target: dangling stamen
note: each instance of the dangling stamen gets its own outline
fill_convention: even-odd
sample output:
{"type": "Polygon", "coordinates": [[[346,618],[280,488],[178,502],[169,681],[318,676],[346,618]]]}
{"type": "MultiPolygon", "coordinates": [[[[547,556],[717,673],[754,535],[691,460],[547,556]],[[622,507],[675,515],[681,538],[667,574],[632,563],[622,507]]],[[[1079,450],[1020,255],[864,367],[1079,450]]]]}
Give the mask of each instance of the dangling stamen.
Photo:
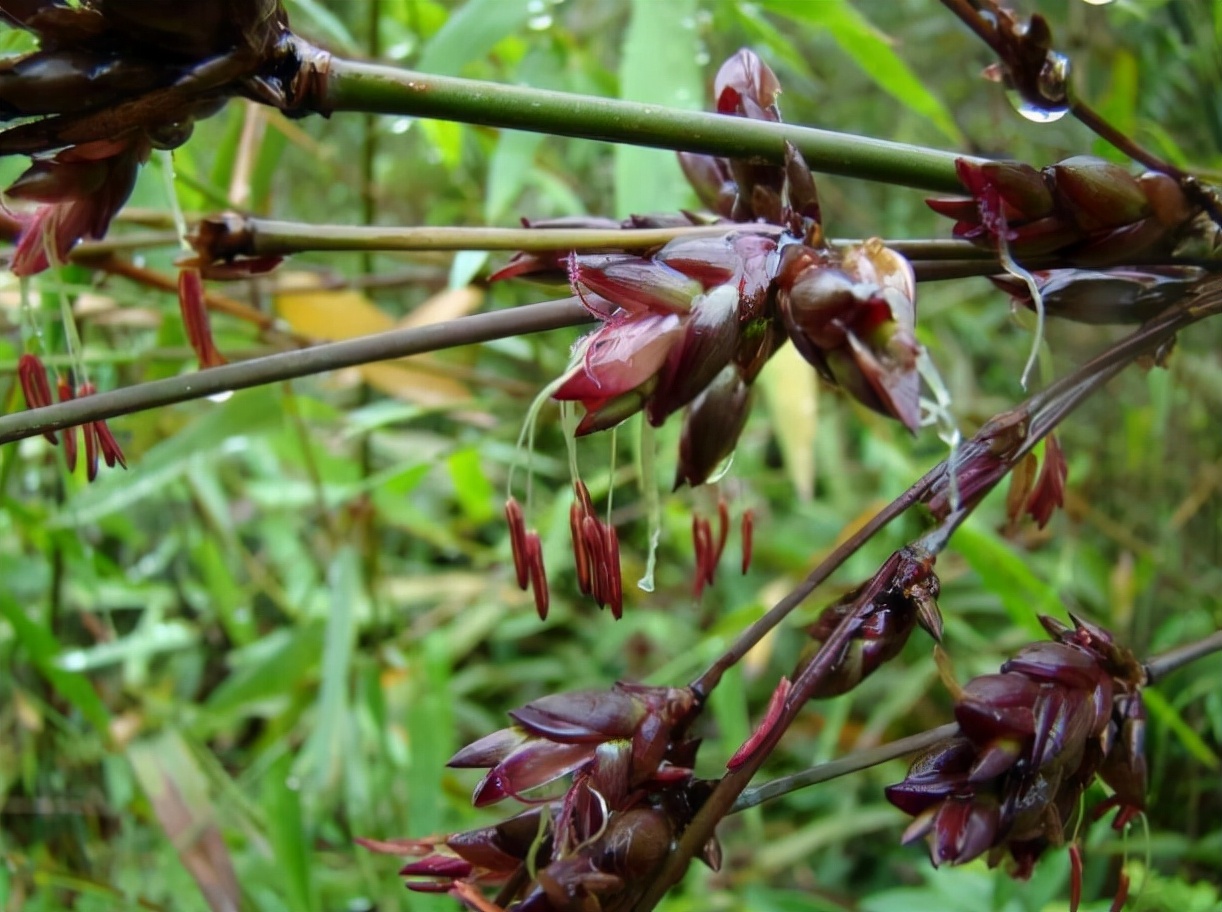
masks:
{"type": "Polygon", "coordinates": [[[1080,844],[1075,841],[1068,846],[1071,867],[1070,880],[1070,899],[1069,906],[1070,912],[1077,912],[1080,904],[1083,870],[1082,854],[1080,844]]]}
{"type": "Polygon", "coordinates": [[[742,550],[741,561],[741,573],[746,575],[750,567],[753,554],[754,511],[750,509],[745,509],[741,518],[741,546],[742,550]]]}
{"type": "MultiPolygon", "coordinates": [[[[28,409],[42,408],[53,404],[47,375],[40,359],[35,355],[27,353],[21,356],[18,363],[18,377],[28,409]]],[[[53,445],[58,445],[58,439],[53,431],[45,431],[43,436],[53,445]]]]}
{"type": "Polygon", "coordinates": [[[725,548],[728,539],[729,529],[729,513],[727,504],[723,498],[719,496],[717,510],[718,508],[719,531],[718,540],[713,563],[715,568],[719,564],[725,548]]]}
{"type": "MultiPolygon", "coordinates": [[[[74,472],[77,463],[78,447],[76,428],[70,427],[63,430],[65,459],[69,473],[74,472]]],[[[74,396],[71,382],[66,376],[57,376],[57,391],[60,403],[72,400],[74,396]]]]}
{"type": "Polygon", "coordinates": [[[505,514],[509,530],[511,548],[517,583],[524,592],[528,587],[530,579],[530,571],[527,533],[522,508],[515,498],[511,497],[506,501],[505,514]]]}
{"type": "Polygon", "coordinates": [[[541,548],[541,540],[536,532],[527,533],[526,540],[527,558],[530,581],[536,607],[540,620],[547,620],[550,603],[550,597],[541,548]]]}

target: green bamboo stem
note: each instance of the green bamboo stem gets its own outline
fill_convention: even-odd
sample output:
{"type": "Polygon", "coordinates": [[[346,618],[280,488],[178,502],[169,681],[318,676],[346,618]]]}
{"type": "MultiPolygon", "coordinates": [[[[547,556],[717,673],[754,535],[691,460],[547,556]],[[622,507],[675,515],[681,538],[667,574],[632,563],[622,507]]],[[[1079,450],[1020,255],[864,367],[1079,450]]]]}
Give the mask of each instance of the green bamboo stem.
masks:
{"type": "Polygon", "coordinates": [[[324,113],[345,111],[432,118],[473,124],[729,157],[781,162],[786,139],[799,149],[813,171],[941,192],[964,192],[955,170],[956,153],[817,129],[518,86],[433,75],[333,57],[327,68],[325,86],[313,107],[324,113]]]}
{"type": "Polygon", "coordinates": [[[365,364],[581,324],[594,318],[579,304],[566,300],[483,313],[429,326],[397,330],[275,354],[75,399],[46,407],[0,416],[0,444],[94,421],[224,393],[365,364]]]}

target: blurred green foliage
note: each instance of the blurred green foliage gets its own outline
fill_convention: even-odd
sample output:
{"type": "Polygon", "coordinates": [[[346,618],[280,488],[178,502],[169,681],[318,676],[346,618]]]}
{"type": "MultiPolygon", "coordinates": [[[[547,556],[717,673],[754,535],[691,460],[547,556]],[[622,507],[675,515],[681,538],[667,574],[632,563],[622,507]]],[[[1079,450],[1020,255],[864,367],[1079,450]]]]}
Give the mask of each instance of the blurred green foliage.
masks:
{"type": "MultiPolygon", "coordinates": [[[[682,684],[832,547],[838,538],[945,454],[932,432],[915,438],[824,390],[815,422],[793,418],[816,401],[792,367],[777,366],[722,488],[733,510],[757,510],[756,564],[746,577],[727,570],[698,604],[690,596],[689,512],[716,504],[703,490],[667,496],[656,592],[632,591],[619,624],[577,597],[568,552],[566,451],[554,412],[545,411],[535,451],[532,513],[552,575],[552,617],[543,625],[513,582],[500,510],[522,416],[532,395],[564,367],[574,333],[551,333],[433,357],[432,365],[470,390],[469,400],[440,406],[409,390],[392,397],[339,376],[298,382],[112,421],[133,466],[88,486],[39,438],[0,451],[0,910],[207,909],[207,894],[239,889],[245,910],[304,912],[451,908],[452,900],[404,893],[391,860],[359,850],[352,837],[422,836],[497,819],[468,805],[473,776],[443,767],[455,748],[504,724],[504,710],[551,691],[605,687],[618,678],[682,684]]],[[[989,56],[934,0],[372,0],[288,2],[295,27],[328,48],[438,72],[690,107],[703,107],[718,63],[743,44],[755,48],[780,75],[787,121],[1045,164],[1071,153],[1113,154],[1071,120],[1040,126],[1017,118],[998,88],[977,78],[989,56]]],[[[1003,530],[1001,496],[987,502],[940,563],[949,650],[961,679],[990,670],[1035,633],[1035,612],[1079,609],[1146,653],[1198,638],[1222,625],[1222,436],[1222,331],[1206,323],[1186,335],[1168,370],[1126,373],[1065,427],[1070,501],[1045,532],[1003,530]]],[[[229,207],[314,222],[453,225],[514,224],[519,216],[613,215],[696,206],[669,153],[405,119],[340,116],[298,122],[234,101],[172,156],[178,199],[189,214],[229,207]]],[[[665,910],[1038,910],[1064,907],[1069,862],[1053,851],[1026,885],[982,866],[933,872],[919,847],[898,848],[902,819],[880,792],[904,773],[898,761],[724,822],[724,870],[694,869],[665,910]]],[[[1079,88],[1112,119],[1174,162],[1222,172],[1221,11],[1209,0],[1121,0],[1107,7],[1055,0],[1040,4],[1075,63],[1079,88]]],[[[1108,895],[1125,856],[1140,910],[1218,910],[1222,856],[1222,660],[1215,656],[1169,678],[1151,704],[1151,833],[1121,842],[1103,825],[1087,828],[1087,898],[1108,895]]],[[[31,286],[44,349],[62,354],[61,305],[74,308],[91,377],[103,389],[193,370],[171,296],[70,266],[31,286]]],[[[1017,379],[1030,339],[984,280],[923,286],[919,327],[968,430],[1023,396],[1017,379]]],[[[916,637],[902,656],[847,697],[810,707],[765,769],[774,776],[946,721],[949,704],[925,641],[916,637]]],[[[713,775],[742,740],[802,645],[801,625],[918,529],[908,520],[878,538],[718,689],[703,728],[702,773],[713,775]]],[[[486,271],[488,256],[302,255],[285,268],[322,285],[350,282],[393,319],[486,271]]],[[[947,233],[914,192],[844,180],[819,182],[830,235],[929,238],[947,233]]],[[[582,441],[578,457],[597,500],[613,485],[628,580],[642,574],[647,538],[629,432],[582,441]]],[[[1116,334],[1093,327],[1051,326],[1044,375],[1065,371],[1116,334]]],[[[0,278],[3,377],[33,338],[11,277],[0,278]]],[[[131,205],[165,212],[165,157],[144,171],[131,205]]],[[[236,355],[266,345],[246,323],[217,317],[219,347],[236,355]]],[[[542,299],[549,291],[511,283],[486,290],[491,308],[542,299]]],[[[276,289],[263,282],[222,289],[261,308],[272,308],[276,289]]],[[[674,463],[676,428],[659,433],[662,476],[674,463]]],[[[155,250],[144,263],[169,272],[174,251],[155,250]]],[[[21,34],[3,31],[0,49],[23,50],[21,34]]],[[[11,379],[2,386],[8,410],[22,405],[11,379]]],[[[354,300],[332,291],[337,323],[354,300]]],[[[0,180],[13,178],[23,163],[0,161],[0,180]]]]}

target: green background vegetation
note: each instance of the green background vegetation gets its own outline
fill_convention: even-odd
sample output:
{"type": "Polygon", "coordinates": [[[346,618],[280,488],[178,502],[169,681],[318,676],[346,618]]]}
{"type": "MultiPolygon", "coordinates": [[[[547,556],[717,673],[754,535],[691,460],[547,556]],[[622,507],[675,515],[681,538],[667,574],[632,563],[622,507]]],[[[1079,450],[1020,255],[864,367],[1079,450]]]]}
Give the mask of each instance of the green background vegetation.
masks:
{"type": "MultiPolygon", "coordinates": [[[[704,490],[666,497],[657,592],[630,591],[621,623],[576,596],[568,548],[565,446],[553,411],[539,430],[533,512],[552,574],[553,615],[544,625],[514,585],[501,509],[515,440],[530,397],[565,366],[573,331],[438,355],[408,380],[352,374],[261,389],[112,421],[132,466],[88,485],[38,438],[0,451],[0,910],[208,909],[200,884],[222,885],[231,862],[246,908],[265,912],[450,909],[452,900],[404,892],[391,860],[354,847],[353,837],[425,836],[501,818],[468,806],[475,776],[443,767],[456,748],[504,724],[504,711],[543,694],[630,679],[682,684],[858,523],[945,454],[931,430],[917,437],[814,386],[801,361],[777,358],[723,489],[733,508],[757,511],[756,560],[745,578],[728,567],[699,603],[691,598],[690,512],[716,504],[704,490]]],[[[743,44],[756,49],[780,75],[787,121],[1044,164],[1069,154],[1109,152],[1073,121],[1036,126],[1015,115],[999,88],[977,78],[989,56],[934,0],[511,0],[339,2],[288,2],[295,28],[336,51],[444,73],[690,107],[705,107],[715,67],[743,44]]],[[[1129,371],[1081,411],[1061,435],[1070,464],[1068,508],[1043,532],[1005,529],[1001,493],[984,505],[940,562],[948,644],[960,679],[988,671],[1039,632],[1035,613],[1079,609],[1146,654],[1203,636],[1221,625],[1222,331],[1206,323],[1186,333],[1168,370],[1129,371]]],[[[519,216],[614,215],[696,206],[669,153],[404,119],[345,116],[297,121],[234,101],[173,155],[178,198],[189,214],[230,208],[313,222],[452,225],[515,224],[519,216]]],[[[898,761],[725,821],[723,872],[695,868],[665,910],[1035,910],[1064,907],[1068,858],[1052,851],[1026,885],[982,866],[933,872],[921,848],[897,846],[904,819],[881,795],[906,769],[898,761]]],[[[1069,1],[1040,3],[1075,62],[1079,87],[1109,117],[1173,162],[1222,169],[1221,14],[1209,0],[1124,0],[1103,9],[1069,1]]],[[[1105,895],[1127,850],[1140,909],[1222,909],[1221,659],[1178,672],[1150,696],[1151,831],[1122,845],[1104,823],[1087,829],[1087,898],[1105,895]]],[[[301,333],[333,338],[375,306],[388,324],[502,263],[501,258],[343,254],[296,257],[286,268],[313,291],[288,300],[268,281],[221,290],[279,314],[301,333]]],[[[70,266],[35,283],[47,347],[61,353],[60,307],[74,308],[92,377],[102,390],[193,369],[172,297],[70,266]]],[[[1022,396],[1017,379],[1030,339],[984,279],[922,286],[918,325],[968,430],[1022,396]]],[[[774,776],[947,721],[950,709],[926,640],[917,635],[903,655],[847,697],[811,706],[765,769],[774,776]]],[[[801,626],[917,530],[903,522],[872,544],[723,684],[703,725],[702,772],[712,775],[740,743],[802,646],[801,626]]],[[[933,237],[948,232],[912,191],[826,178],[819,185],[831,236],[933,237]]],[[[646,537],[628,434],[620,433],[614,472],[609,434],[580,444],[583,473],[598,498],[614,483],[628,581],[641,575],[646,537]]],[[[1057,323],[1049,328],[1044,376],[1063,372],[1119,333],[1057,323]]],[[[0,360],[9,379],[25,343],[13,279],[0,276],[0,360]]],[[[220,349],[236,356],[267,347],[246,323],[214,319],[220,349]]],[[[166,211],[164,158],[144,171],[131,205],[166,211]]],[[[552,292],[515,282],[486,289],[486,308],[544,299],[552,292]]],[[[677,432],[661,431],[660,472],[670,475],[677,432]]],[[[175,252],[156,250],[145,262],[168,272],[175,252]]],[[[24,49],[25,35],[0,32],[0,48],[24,49]]],[[[3,381],[9,411],[22,405],[10,380],[3,381]]],[[[1,161],[0,178],[12,179],[23,162],[1,161]]]]}

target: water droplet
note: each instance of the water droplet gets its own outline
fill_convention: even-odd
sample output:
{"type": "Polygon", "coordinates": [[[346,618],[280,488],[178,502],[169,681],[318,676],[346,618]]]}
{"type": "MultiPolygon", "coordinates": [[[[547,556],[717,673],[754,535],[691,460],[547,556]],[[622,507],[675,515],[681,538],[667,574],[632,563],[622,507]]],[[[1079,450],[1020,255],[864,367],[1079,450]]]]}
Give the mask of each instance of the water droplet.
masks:
{"type": "Polygon", "coordinates": [[[1067,108],[1046,107],[1033,104],[1024,99],[1014,89],[1006,88],[1006,95],[1017,112],[1027,120],[1037,123],[1050,123],[1060,120],[1066,113],[1067,108]]]}
{"type": "Polygon", "coordinates": [[[547,4],[546,4],[545,0],[530,0],[527,5],[526,10],[529,16],[536,16],[545,12],[547,4]]]}
{"type": "Polygon", "coordinates": [[[527,25],[530,30],[537,31],[543,31],[551,27],[553,23],[553,17],[549,14],[535,15],[528,19],[527,25]]]}
{"type": "Polygon", "coordinates": [[[1069,110],[1068,84],[1071,67],[1070,59],[1064,55],[1050,51],[1039,74],[1037,87],[1040,98],[1038,100],[1025,98],[1015,90],[1008,74],[1002,74],[1006,89],[1006,95],[1015,109],[1021,116],[1035,123],[1050,123],[1060,120],[1069,110]]]}
{"type": "Polygon", "coordinates": [[[1098,6],[1102,6],[1110,4],[1115,0],[1085,0],[1088,4],[1098,6]]]}
{"type": "Polygon", "coordinates": [[[229,400],[233,395],[233,390],[221,392],[207,397],[211,402],[218,403],[223,403],[229,400]]]}
{"type": "Polygon", "coordinates": [[[288,776],[285,781],[285,787],[291,791],[297,791],[301,788],[301,783],[297,776],[288,776]]]}
{"type": "Polygon", "coordinates": [[[700,48],[697,52],[694,59],[696,64],[699,66],[707,66],[711,60],[711,56],[706,48],[700,48]]]}
{"type": "Polygon", "coordinates": [[[413,124],[413,118],[398,118],[392,121],[389,128],[392,134],[400,135],[408,132],[413,124]]]}

